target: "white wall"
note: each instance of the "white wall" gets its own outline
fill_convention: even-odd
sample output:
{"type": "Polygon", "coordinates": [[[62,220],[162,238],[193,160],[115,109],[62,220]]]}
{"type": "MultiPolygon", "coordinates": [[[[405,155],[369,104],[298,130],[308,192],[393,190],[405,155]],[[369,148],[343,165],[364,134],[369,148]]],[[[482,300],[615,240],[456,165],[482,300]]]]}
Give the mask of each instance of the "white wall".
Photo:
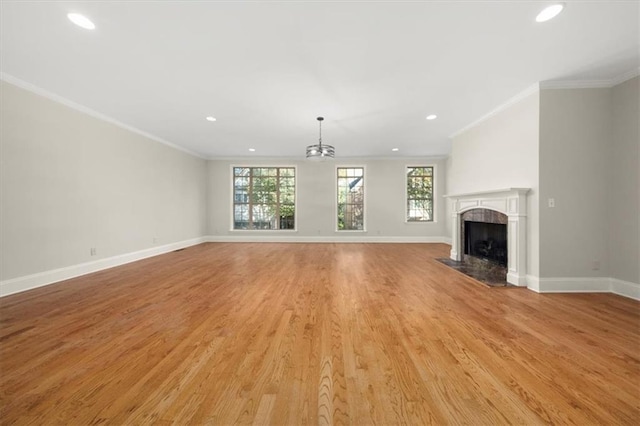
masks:
{"type": "Polygon", "coordinates": [[[640,284],[640,172],[639,150],[640,142],[639,126],[640,114],[640,76],[612,88],[612,114],[613,132],[611,142],[608,146],[611,160],[609,168],[611,179],[606,202],[610,227],[609,244],[610,276],[620,280],[640,284]]]}
{"type": "Polygon", "coordinates": [[[451,234],[450,208],[441,195],[515,187],[531,187],[528,209],[528,274],[535,279],[612,277],[630,283],[640,283],[640,191],[638,122],[640,98],[639,77],[609,89],[542,90],[520,100],[454,138],[449,159],[342,159],[325,163],[272,158],[205,161],[2,81],[0,152],[0,280],[2,284],[26,276],[135,253],[210,235],[219,240],[392,241],[441,241],[451,234]],[[231,165],[292,165],[297,167],[297,230],[293,232],[231,231],[231,165]],[[337,166],[364,166],[366,170],[366,232],[337,232],[335,220],[335,170],[337,166]],[[436,165],[436,223],[405,223],[405,167],[409,165],[436,165]],[[547,198],[555,198],[556,208],[547,208],[547,198]],[[97,256],[90,256],[90,247],[97,248],[97,256]],[[600,261],[599,269],[595,271],[593,261],[600,261]]]}
{"type": "Polygon", "coordinates": [[[446,233],[444,212],[445,207],[442,197],[444,190],[445,161],[438,159],[395,159],[383,160],[361,159],[339,159],[327,162],[315,162],[300,160],[263,158],[254,160],[246,159],[208,161],[209,215],[209,234],[219,239],[282,240],[329,241],[361,240],[408,241],[441,241],[446,233]],[[275,166],[297,166],[297,171],[297,227],[296,231],[231,231],[232,194],[231,165],[242,166],[266,165],[275,166]],[[365,222],[366,232],[354,232],[336,231],[336,166],[365,166],[365,222]],[[436,203],[436,223],[405,223],[405,167],[411,165],[435,165],[436,203]]]}
{"type": "Polygon", "coordinates": [[[609,206],[606,202],[609,187],[611,140],[612,131],[611,120],[611,89],[566,89],[542,90],[540,96],[540,193],[542,201],[540,211],[541,277],[609,277],[608,232],[608,216],[609,206]],[[555,199],[555,208],[548,207],[548,198],[555,199]],[[599,267],[593,264],[599,261],[599,267]]]}
{"type": "Polygon", "coordinates": [[[111,257],[206,235],[206,161],[187,154],[2,81],[1,86],[1,111],[0,158],[1,180],[0,220],[1,281],[111,257]],[[90,256],[91,247],[97,248],[97,256],[90,256]]]}
{"type": "MultiPolygon", "coordinates": [[[[449,194],[453,194],[451,187],[451,183],[453,179],[452,175],[453,167],[453,159],[451,155],[449,155],[446,160],[445,165],[445,195],[449,194]]],[[[445,224],[446,236],[449,240],[452,238],[452,234],[453,218],[452,219],[453,208],[452,203],[445,199],[445,224]]]]}
{"type": "Polygon", "coordinates": [[[527,275],[539,276],[539,220],[538,211],[539,163],[539,94],[537,91],[453,138],[447,193],[457,194],[493,190],[514,187],[531,188],[528,197],[527,237],[527,275]]]}

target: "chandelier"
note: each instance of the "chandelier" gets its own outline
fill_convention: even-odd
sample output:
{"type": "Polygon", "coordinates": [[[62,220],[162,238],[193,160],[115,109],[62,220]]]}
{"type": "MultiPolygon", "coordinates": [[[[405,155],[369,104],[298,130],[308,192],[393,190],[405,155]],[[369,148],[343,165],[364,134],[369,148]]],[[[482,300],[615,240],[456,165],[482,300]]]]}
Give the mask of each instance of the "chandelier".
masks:
{"type": "Polygon", "coordinates": [[[312,160],[318,160],[333,159],[335,155],[335,150],[333,146],[324,144],[322,143],[322,139],[321,126],[324,119],[323,117],[317,117],[319,124],[319,143],[317,144],[307,146],[306,151],[306,158],[312,160]]]}

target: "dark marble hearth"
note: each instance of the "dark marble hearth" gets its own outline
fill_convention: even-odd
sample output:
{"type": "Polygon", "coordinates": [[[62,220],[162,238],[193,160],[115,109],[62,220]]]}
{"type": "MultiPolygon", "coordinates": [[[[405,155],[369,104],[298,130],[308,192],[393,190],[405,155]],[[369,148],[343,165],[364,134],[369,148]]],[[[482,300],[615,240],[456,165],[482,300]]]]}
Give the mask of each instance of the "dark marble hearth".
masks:
{"type": "Polygon", "coordinates": [[[438,258],[437,260],[450,267],[491,287],[505,287],[510,285],[506,280],[507,268],[490,261],[469,256],[464,256],[463,261],[457,261],[447,258],[438,258]]]}

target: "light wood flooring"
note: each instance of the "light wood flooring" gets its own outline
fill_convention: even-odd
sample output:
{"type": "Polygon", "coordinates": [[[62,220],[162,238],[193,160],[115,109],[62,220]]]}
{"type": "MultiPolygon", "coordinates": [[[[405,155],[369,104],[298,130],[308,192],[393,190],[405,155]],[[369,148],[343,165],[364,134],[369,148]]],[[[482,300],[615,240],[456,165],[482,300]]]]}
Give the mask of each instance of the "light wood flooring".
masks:
{"type": "Polygon", "coordinates": [[[280,244],[208,243],[0,299],[0,421],[4,424],[75,425],[124,424],[267,424],[282,425],[327,424],[387,425],[459,424],[482,425],[515,424],[640,425],[640,302],[609,294],[538,294],[522,288],[488,288],[434,260],[448,255],[448,246],[440,244],[280,244]]]}

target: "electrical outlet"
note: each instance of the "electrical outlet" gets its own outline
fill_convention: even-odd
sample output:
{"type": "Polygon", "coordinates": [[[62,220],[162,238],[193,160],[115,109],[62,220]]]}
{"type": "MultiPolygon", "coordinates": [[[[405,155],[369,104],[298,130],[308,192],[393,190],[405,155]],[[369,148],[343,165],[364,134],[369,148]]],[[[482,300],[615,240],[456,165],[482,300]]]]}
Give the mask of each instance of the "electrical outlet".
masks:
{"type": "Polygon", "coordinates": [[[153,243],[156,244],[157,244],[158,240],[158,237],[153,237],[153,243]]]}
{"type": "Polygon", "coordinates": [[[549,198],[548,201],[548,207],[550,208],[554,208],[555,206],[555,199],[553,198],[549,198]]]}
{"type": "Polygon", "coordinates": [[[95,248],[90,248],[90,254],[91,256],[95,256],[97,253],[97,249],[95,248]]]}
{"type": "Polygon", "coordinates": [[[601,264],[599,260],[593,260],[592,263],[592,270],[596,271],[599,270],[600,270],[601,264]]]}

